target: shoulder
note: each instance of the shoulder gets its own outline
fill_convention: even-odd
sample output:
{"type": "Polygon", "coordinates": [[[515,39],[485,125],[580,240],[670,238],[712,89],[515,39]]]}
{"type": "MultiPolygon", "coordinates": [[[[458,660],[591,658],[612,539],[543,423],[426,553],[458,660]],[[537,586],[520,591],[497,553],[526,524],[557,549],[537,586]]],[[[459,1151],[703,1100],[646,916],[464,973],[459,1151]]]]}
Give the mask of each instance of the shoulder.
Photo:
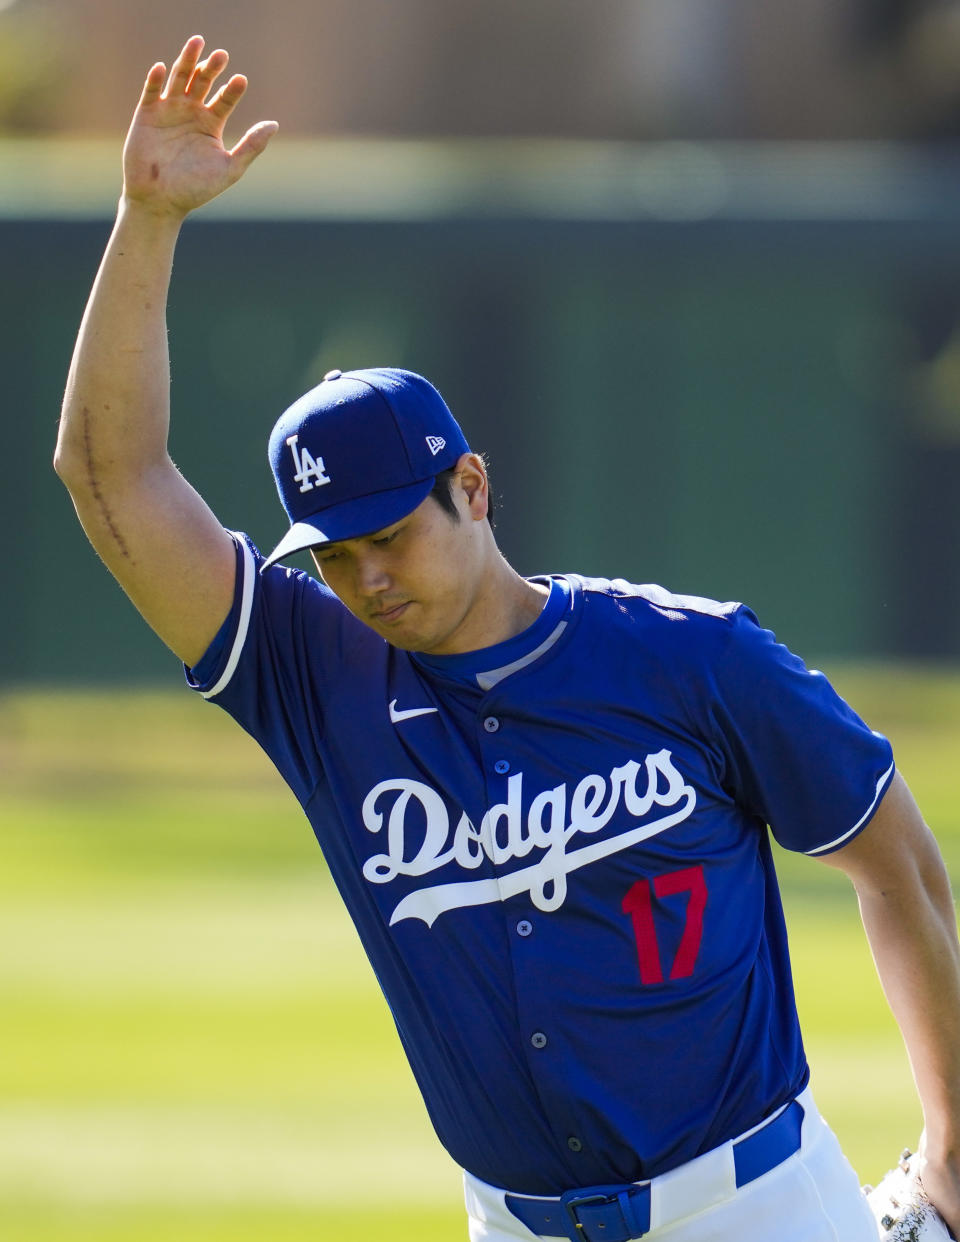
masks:
{"type": "Polygon", "coordinates": [[[750,608],[738,601],[720,601],[701,596],[675,593],[658,584],[635,584],[621,578],[607,579],[565,574],[576,599],[580,598],[583,614],[614,623],[618,620],[628,628],[642,628],[645,633],[661,635],[664,641],[686,644],[693,640],[708,640],[711,636],[720,644],[726,643],[739,630],[759,629],[757,618],[750,608]]]}
{"type": "Polygon", "coordinates": [[[699,737],[712,737],[716,705],[745,694],[760,681],[769,683],[785,653],[770,631],[762,629],[751,609],[737,601],[720,601],[703,596],[675,593],[658,584],[635,584],[622,579],[605,579],[566,575],[571,590],[574,625],[572,637],[578,652],[590,651],[589,661],[583,661],[598,680],[606,675],[642,703],[656,702],[659,713],[671,712],[699,737]]]}
{"type": "Polygon", "coordinates": [[[641,612],[651,611],[673,621],[684,619],[689,615],[728,619],[744,608],[742,603],[735,601],[722,602],[701,596],[675,593],[658,584],[634,584],[622,578],[611,579],[571,574],[562,575],[575,591],[581,593],[585,600],[607,599],[619,607],[634,608],[641,612]]]}
{"type": "Polygon", "coordinates": [[[778,657],[775,635],[761,628],[753,611],[741,602],[716,600],[703,596],[675,593],[658,584],[635,584],[622,579],[604,579],[565,575],[571,589],[575,640],[581,650],[586,646],[596,653],[595,660],[632,673],[645,684],[671,687],[671,694],[693,695],[699,702],[717,696],[728,676],[752,678],[754,669],[763,668],[778,657]]]}

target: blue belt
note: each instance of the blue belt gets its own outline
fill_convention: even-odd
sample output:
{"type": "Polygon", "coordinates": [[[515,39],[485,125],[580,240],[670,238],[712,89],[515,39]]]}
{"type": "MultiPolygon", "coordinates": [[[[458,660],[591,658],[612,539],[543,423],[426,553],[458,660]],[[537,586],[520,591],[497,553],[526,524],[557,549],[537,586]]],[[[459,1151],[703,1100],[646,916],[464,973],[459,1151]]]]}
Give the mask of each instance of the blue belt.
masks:
{"type": "MultiPolygon", "coordinates": [[[[641,1238],[650,1231],[651,1209],[651,1182],[622,1185],[605,1185],[581,1188],[567,1192],[556,1198],[536,1198],[505,1193],[505,1204],[513,1215],[536,1235],[569,1239],[573,1242],[627,1242],[641,1238]]],[[[773,1169],[800,1148],[803,1107],[794,1101],[773,1119],[748,1136],[732,1143],[735,1182],[738,1189],[773,1169]]],[[[691,1203],[691,1213],[698,1210],[698,1205],[691,1203]]]]}

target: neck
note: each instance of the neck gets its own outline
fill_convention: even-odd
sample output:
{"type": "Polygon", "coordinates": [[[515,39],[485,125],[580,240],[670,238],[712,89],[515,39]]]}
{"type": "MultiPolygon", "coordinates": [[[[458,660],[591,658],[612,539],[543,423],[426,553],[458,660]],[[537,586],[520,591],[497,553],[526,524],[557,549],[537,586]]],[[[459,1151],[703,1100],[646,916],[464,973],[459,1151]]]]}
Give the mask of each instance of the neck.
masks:
{"type": "Polygon", "coordinates": [[[457,628],[429,653],[438,655],[457,654],[489,647],[508,640],[532,625],[542,611],[549,589],[545,585],[530,583],[513,569],[497,549],[496,558],[480,579],[482,584],[457,628]]]}

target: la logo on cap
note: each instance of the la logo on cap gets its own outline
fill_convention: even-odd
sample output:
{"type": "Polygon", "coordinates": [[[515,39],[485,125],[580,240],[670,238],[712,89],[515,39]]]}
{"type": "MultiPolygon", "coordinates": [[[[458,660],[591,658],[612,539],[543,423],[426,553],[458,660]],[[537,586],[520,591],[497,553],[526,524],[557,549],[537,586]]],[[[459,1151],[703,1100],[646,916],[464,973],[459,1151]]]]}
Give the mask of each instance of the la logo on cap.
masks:
{"type": "Polygon", "coordinates": [[[435,456],[446,446],[446,440],[438,436],[426,436],[426,442],[433,456],[435,456]]]}
{"type": "Polygon", "coordinates": [[[296,469],[294,476],[294,481],[300,484],[300,492],[304,493],[314,488],[331,482],[330,477],[326,474],[323,457],[314,458],[307,448],[297,449],[299,434],[293,434],[284,441],[290,447],[296,469]]]}

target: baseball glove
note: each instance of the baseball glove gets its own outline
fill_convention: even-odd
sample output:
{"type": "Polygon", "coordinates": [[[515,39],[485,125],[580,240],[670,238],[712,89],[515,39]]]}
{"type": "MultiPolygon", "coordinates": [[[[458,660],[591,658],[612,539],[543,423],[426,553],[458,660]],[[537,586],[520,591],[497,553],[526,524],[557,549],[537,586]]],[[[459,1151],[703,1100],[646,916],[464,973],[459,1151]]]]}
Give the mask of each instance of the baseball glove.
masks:
{"type": "Polygon", "coordinates": [[[877,1222],[880,1239],[884,1242],[951,1242],[952,1237],[943,1219],[927,1198],[918,1178],[919,1159],[905,1148],[896,1167],[889,1171],[876,1188],[864,1187],[869,1206],[877,1222]]]}

